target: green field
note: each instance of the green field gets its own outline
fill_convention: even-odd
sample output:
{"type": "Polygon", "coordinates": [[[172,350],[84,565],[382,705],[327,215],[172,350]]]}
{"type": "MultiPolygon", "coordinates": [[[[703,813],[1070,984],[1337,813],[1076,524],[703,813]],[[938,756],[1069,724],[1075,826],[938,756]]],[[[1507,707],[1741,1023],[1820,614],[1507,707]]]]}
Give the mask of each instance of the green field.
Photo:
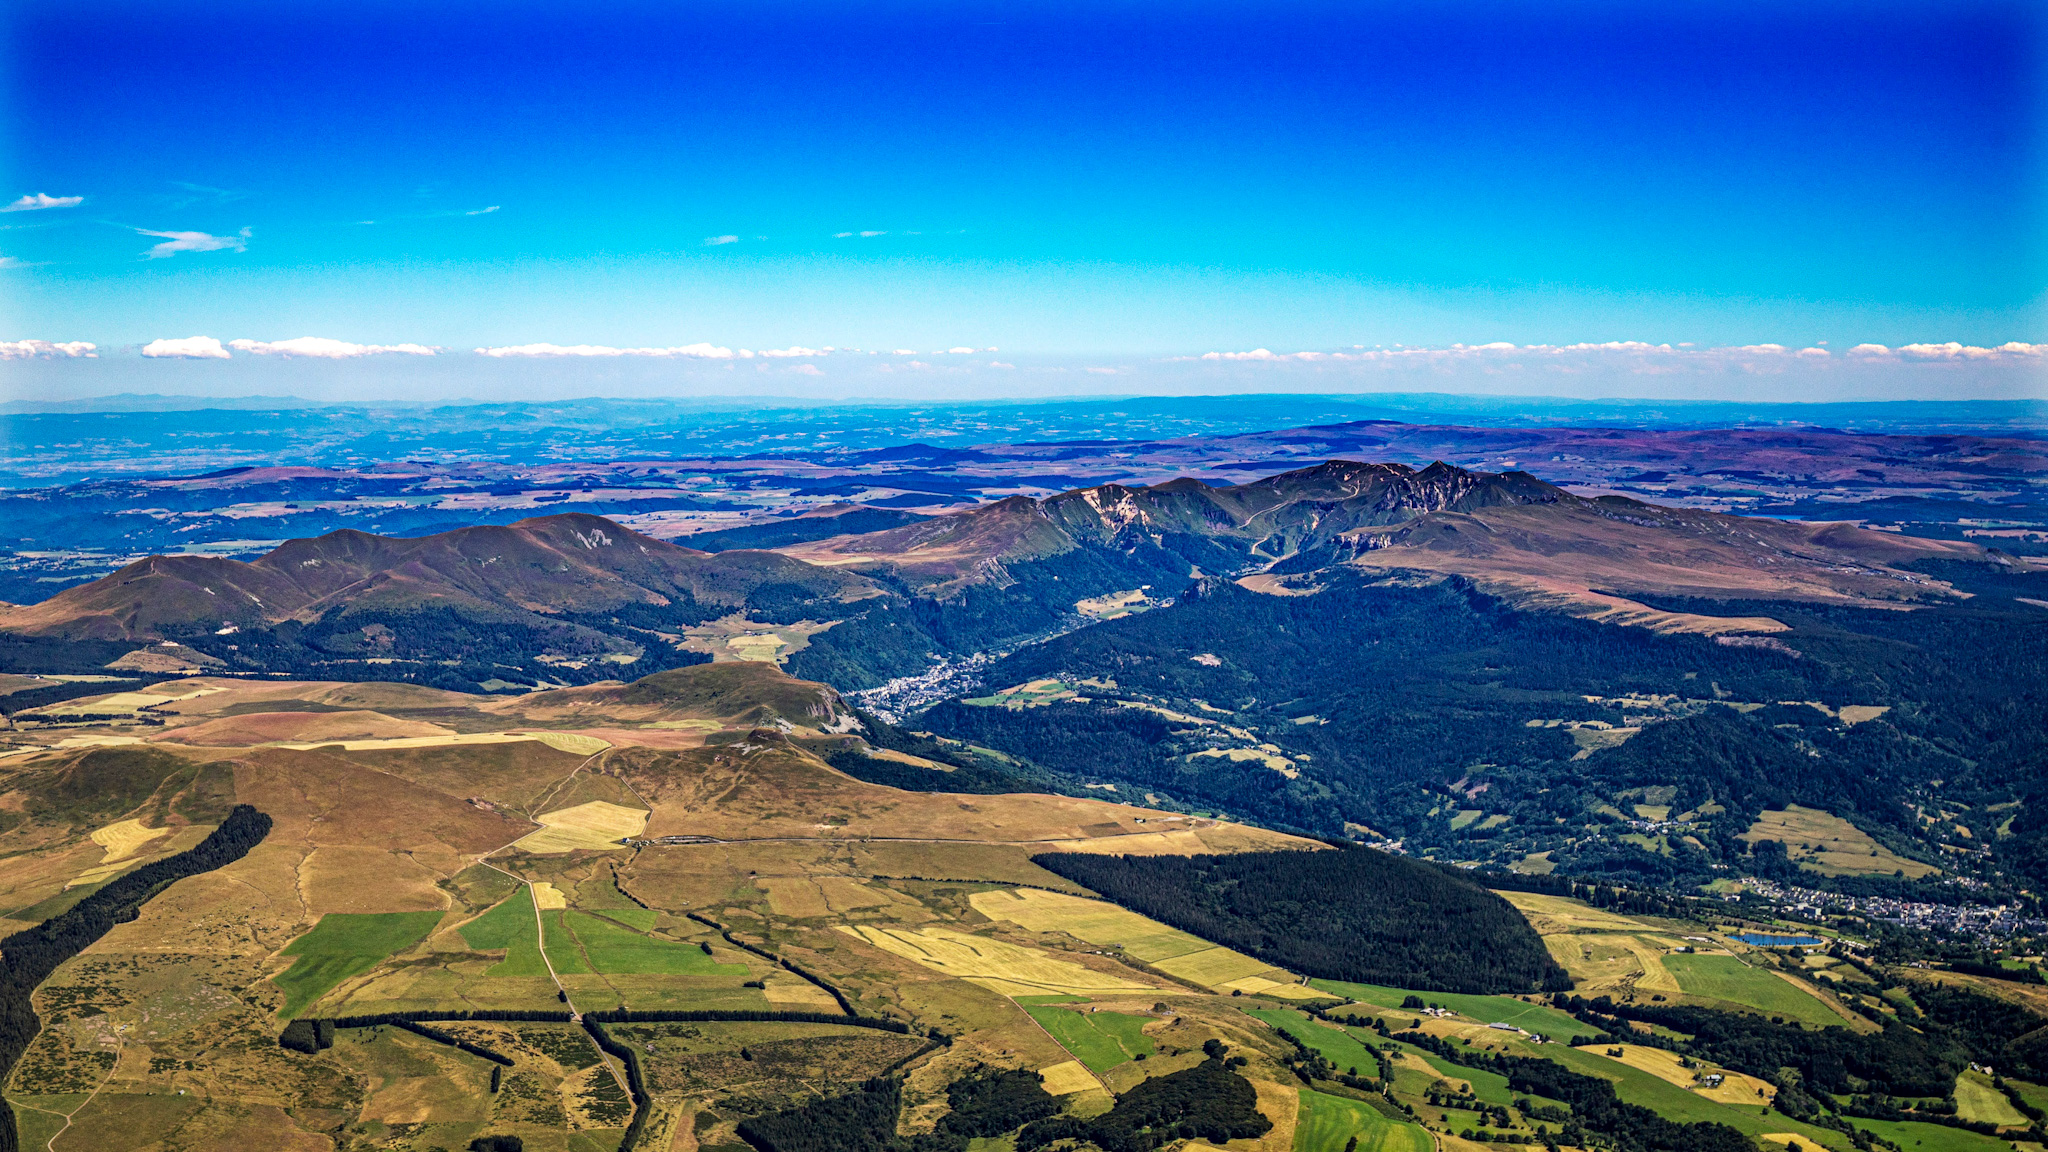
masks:
{"type": "Polygon", "coordinates": [[[1428,1133],[1417,1125],[1395,1122],[1364,1102],[1317,1092],[1305,1088],[1300,1091],[1300,1107],[1293,1145],[1294,1152],[1343,1152],[1349,1140],[1357,1138],[1356,1152],[1431,1152],[1434,1144],[1428,1133]]]}
{"type": "Polygon", "coordinates": [[[2031,1106],[2048,1112],[2048,1087],[2008,1077],[2006,1082],[2031,1106]]]}
{"type": "Polygon", "coordinates": [[[542,960],[536,942],[535,913],[530,889],[523,885],[514,894],[458,930],[470,948],[481,950],[506,950],[506,959],[489,969],[486,974],[494,976],[547,976],[548,970],[542,960]]]}
{"type": "Polygon", "coordinates": [[[272,979],[288,995],[283,1014],[290,1018],[347,979],[368,972],[389,957],[412,947],[432,931],[443,914],[435,910],[409,913],[356,914],[334,913],[324,915],[313,929],[290,943],[281,954],[298,958],[290,968],[272,979]]]}
{"type": "Polygon", "coordinates": [[[1378,1058],[1360,1040],[1347,1031],[1311,1020],[1298,1011],[1283,1009],[1247,1009],[1246,1014],[1293,1038],[1330,1061],[1341,1073],[1356,1069],[1356,1075],[1374,1077],[1378,1076],[1378,1058]]]}
{"type": "Polygon", "coordinates": [[[1993,1086],[1989,1078],[1980,1073],[1965,1071],[1958,1076],[1954,1091],[1958,1116],[1963,1119],[2003,1126],[2026,1127],[2029,1123],[2026,1117],[2016,1109],[2003,1093],[1993,1086]]]}
{"type": "Polygon", "coordinates": [[[549,956],[561,967],[558,953],[572,954],[579,962],[587,957],[589,968],[606,975],[711,975],[746,976],[748,968],[740,964],[719,964],[695,945],[658,939],[640,934],[592,914],[573,910],[548,912],[549,956]],[[558,949],[557,934],[564,936],[558,949]]]}
{"type": "Polygon", "coordinates": [[[1403,1050],[1420,1058],[1446,1079],[1464,1080],[1470,1083],[1473,1096],[1481,1102],[1492,1105],[1511,1106],[1516,1098],[1544,1099],[1527,1093],[1515,1093],[1510,1091],[1507,1077],[1495,1072],[1458,1065],[1411,1045],[1401,1044],[1403,1050]]]}
{"type": "Polygon", "coordinates": [[[652,931],[661,913],[654,910],[634,907],[635,908],[610,908],[593,910],[593,914],[628,925],[643,931],[652,931]]]}
{"type": "Polygon", "coordinates": [[[1752,1137],[1767,1133],[1795,1133],[1807,1146],[1848,1149],[1849,1139],[1840,1133],[1799,1123],[1775,1111],[1767,1113],[1762,1106],[1733,1106],[1712,1101],[1651,1074],[1596,1055],[1592,1049],[1576,1049],[1561,1045],[1542,1045],[1538,1053],[1582,1074],[1599,1076],[1615,1084],[1617,1094],[1623,1101],[1650,1108],[1668,1119],[1682,1123],[1709,1121],[1730,1125],[1752,1137]]]}
{"type": "Polygon", "coordinates": [[[1425,992],[1375,985],[1312,978],[1309,986],[1370,1005],[1398,1011],[1404,998],[1413,995],[1483,1023],[1506,1023],[1549,1037],[1561,1039],[1576,1035],[1596,1035],[1599,1030],[1583,1023],[1560,1011],[1505,996],[1425,992]]]}
{"type": "Polygon", "coordinates": [[[2008,1141],[1959,1129],[1923,1123],[1878,1121],[1855,1118],[1850,1121],[1856,1128],[1868,1131],[1899,1146],[1909,1152],[2010,1152],[2014,1145],[2008,1141]]]}
{"type": "Polygon", "coordinates": [[[1150,1055],[1154,1050],[1153,1041],[1139,1031],[1149,1018],[1110,1012],[1085,1013],[1048,1005],[1027,1006],[1026,1011],[1064,1047],[1092,1071],[1099,1073],[1122,1064],[1140,1055],[1150,1055]]]}
{"type": "Polygon", "coordinates": [[[1746,965],[1736,957],[1723,955],[1673,954],[1662,956],[1662,961],[1675,976],[1682,990],[1690,995],[1746,1006],[1768,1015],[1777,1015],[1822,1027],[1843,1024],[1842,1018],[1814,997],[1768,971],[1746,965]]]}
{"type": "MultiPolygon", "coordinates": [[[[607,918],[626,919],[622,912],[646,910],[608,910],[602,915],[557,908],[540,914],[546,929],[546,958],[557,974],[658,975],[746,975],[745,965],[720,965],[697,946],[645,936],[607,918]]],[[[492,976],[545,976],[548,972],[536,943],[535,916],[530,889],[524,887],[458,931],[471,948],[482,950],[506,950],[506,958],[485,973],[492,976]]]]}

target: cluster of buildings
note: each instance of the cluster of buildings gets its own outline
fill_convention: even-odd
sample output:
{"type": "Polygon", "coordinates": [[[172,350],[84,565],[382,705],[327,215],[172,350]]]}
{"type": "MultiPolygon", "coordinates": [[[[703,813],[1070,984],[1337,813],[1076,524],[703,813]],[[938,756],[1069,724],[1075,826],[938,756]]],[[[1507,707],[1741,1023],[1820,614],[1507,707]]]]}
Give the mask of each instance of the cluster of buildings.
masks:
{"type": "Polygon", "coordinates": [[[1979,903],[1941,904],[1874,896],[1854,896],[1805,888],[1751,877],[1743,881],[1749,893],[1774,902],[1790,913],[1816,918],[1826,914],[1854,913],[1870,919],[1952,937],[1980,941],[2005,940],[2014,936],[2048,933],[2048,921],[2023,915],[2014,905],[1979,903]]]}

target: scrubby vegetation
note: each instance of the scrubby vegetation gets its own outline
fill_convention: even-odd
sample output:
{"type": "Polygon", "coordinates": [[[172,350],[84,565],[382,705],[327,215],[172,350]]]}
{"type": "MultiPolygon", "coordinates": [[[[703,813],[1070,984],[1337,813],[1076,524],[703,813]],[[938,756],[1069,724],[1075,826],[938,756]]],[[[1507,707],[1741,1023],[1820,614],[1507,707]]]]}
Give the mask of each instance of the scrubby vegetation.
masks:
{"type": "MultiPolygon", "coordinates": [[[[196,847],[126,873],[40,925],[0,939],[0,1081],[11,1071],[41,1027],[30,997],[58,966],[107,934],[115,925],[136,919],[141,905],[178,879],[209,872],[239,860],[264,839],[271,827],[270,818],[252,807],[238,804],[215,830],[196,847]]],[[[20,1143],[14,1113],[0,1100],[0,1152],[16,1152],[20,1143]]]]}
{"type": "Polygon", "coordinates": [[[1504,900],[1469,880],[1428,865],[1360,847],[1327,851],[1252,853],[1224,856],[1116,856],[1089,854],[1042,854],[1033,861],[1139,913],[1278,966],[1319,978],[1467,993],[1524,992],[1570,988],[1570,981],[1524,918],[1504,900]]]}

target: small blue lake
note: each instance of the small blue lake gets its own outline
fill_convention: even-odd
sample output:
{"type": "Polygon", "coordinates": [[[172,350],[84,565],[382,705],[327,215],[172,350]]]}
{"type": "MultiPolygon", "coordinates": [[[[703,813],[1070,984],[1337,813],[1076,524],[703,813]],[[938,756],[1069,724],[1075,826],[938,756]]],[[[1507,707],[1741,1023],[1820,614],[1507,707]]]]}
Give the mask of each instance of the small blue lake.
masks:
{"type": "Polygon", "coordinates": [[[1823,939],[1811,936],[1798,936],[1747,933],[1735,935],[1731,938],[1754,947],[1784,947],[1795,946],[1808,947],[1817,946],[1827,943],[1823,939]]]}

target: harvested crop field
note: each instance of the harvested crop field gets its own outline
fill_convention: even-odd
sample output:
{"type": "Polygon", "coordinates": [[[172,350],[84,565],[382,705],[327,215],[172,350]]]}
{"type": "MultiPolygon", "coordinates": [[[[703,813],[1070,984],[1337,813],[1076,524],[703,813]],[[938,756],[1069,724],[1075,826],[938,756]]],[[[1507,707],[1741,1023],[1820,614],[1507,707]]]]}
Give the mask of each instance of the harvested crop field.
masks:
{"type": "Polygon", "coordinates": [[[1089,943],[1120,946],[1133,957],[1149,963],[1214,948],[1210,943],[1108,902],[1034,889],[978,892],[969,897],[970,904],[989,919],[1008,920],[1036,933],[1064,932],[1089,943]]]}
{"type": "Polygon", "coordinates": [[[603,801],[593,801],[541,814],[535,818],[544,828],[519,839],[514,847],[535,854],[557,853],[578,850],[607,850],[622,847],[619,841],[639,835],[644,829],[649,815],[646,811],[629,808],[603,801]]]}
{"type": "Polygon", "coordinates": [[[108,825],[94,831],[89,838],[106,849],[102,864],[110,864],[132,857],[148,844],[170,833],[170,828],[145,828],[139,819],[128,819],[108,825]]]}
{"type": "Polygon", "coordinates": [[[1080,1061],[1065,1061],[1039,1070],[1043,1088],[1050,1095],[1063,1096],[1094,1089],[1099,1090],[1103,1086],[1080,1061]]]}
{"type": "Polygon", "coordinates": [[[1130,956],[1169,975],[1219,991],[1263,992],[1287,997],[1314,998],[1321,995],[1311,990],[1289,991],[1298,987],[1295,976],[1264,962],[1172,928],[1114,904],[1064,894],[1027,889],[975,893],[968,899],[973,908],[992,919],[1008,920],[1034,932],[1062,932],[1092,944],[1121,947],[1130,956]]]}
{"type": "Polygon", "coordinates": [[[1009,996],[1060,993],[1083,995],[1158,991],[1157,986],[1096,971],[1044,951],[943,928],[927,928],[919,932],[862,925],[840,926],[836,930],[883,950],[954,977],[968,980],[1009,996]]]}

